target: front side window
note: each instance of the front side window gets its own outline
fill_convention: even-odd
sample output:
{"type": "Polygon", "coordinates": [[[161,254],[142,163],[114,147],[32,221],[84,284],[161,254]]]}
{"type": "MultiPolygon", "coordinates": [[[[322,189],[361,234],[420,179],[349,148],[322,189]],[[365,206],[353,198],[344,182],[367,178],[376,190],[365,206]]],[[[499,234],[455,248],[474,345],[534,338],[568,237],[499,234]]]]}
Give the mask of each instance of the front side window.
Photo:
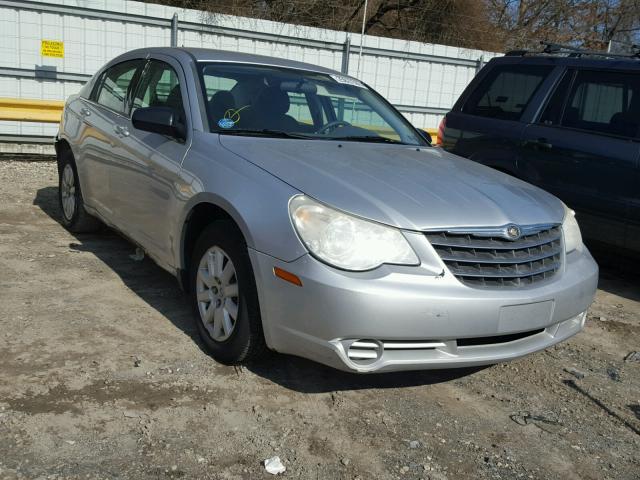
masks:
{"type": "Polygon", "coordinates": [[[115,65],[111,67],[104,73],[101,84],[97,93],[96,102],[118,113],[124,114],[126,110],[127,95],[132,81],[137,70],[141,63],[139,60],[131,60],[115,65]]]}
{"type": "Polygon", "coordinates": [[[337,139],[352,141],[402,143],[414,145],[425,145],[424,141],[405,119],[377,94],[363,84],[349,77],[292,69],[266,66],[239,64],[204,63],[200,64],[201,84],[207,99],[207,113],[212,131],[220,134],[267,135],[294,138],[323,139],[337,139]]]}
{"type": "Polygon", "coordinates": [[[594,71],[578,71],[566,104],[561,122],[562,126],[606,134],[628,137],[636,137],[640,124],[640,82],[635,74],[630,74],[618,72],[594,71]]]}
{"type": "Polygon", "coordinates": [[[548,66],[528,65],[501,65],[493,68],[474,90],[463,106],[462,111],[469,114],[484,117],[515,121],[519,120],[535,93],[552,69],[548,66]]]}
{"type": "Polygon", "coordinates": [[[162,61],[155,60],[151,60],[147,66],[140,82],[133,100],[133,108],[156,107],[170,107],[176,110],[180,115],[184,115],[184,109],[179,80],[177,73],[170,65],[162,61]]]}

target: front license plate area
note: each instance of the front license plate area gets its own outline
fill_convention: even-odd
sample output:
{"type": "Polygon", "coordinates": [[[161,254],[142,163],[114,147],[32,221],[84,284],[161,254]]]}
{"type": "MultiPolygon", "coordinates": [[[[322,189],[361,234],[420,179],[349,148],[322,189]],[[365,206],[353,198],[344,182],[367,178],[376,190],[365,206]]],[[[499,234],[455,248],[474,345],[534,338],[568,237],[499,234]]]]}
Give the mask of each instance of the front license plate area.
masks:
{"type": "Polygon", "coordinates": [[[499,324],[498,326],[500,333],[504,333],[524,331],[547,327],[552,321],[552,317],[554,305],[554,300],[545,301],[525,304],[505,306],[501,307],[499,317],[499,324]]]}

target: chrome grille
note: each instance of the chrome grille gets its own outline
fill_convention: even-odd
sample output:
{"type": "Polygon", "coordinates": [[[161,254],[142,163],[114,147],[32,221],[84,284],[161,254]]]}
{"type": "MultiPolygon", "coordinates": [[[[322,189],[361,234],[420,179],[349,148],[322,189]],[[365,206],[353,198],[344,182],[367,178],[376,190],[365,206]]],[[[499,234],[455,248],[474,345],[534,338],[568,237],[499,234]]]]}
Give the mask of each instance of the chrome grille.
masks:
{"type": "Polygon", "coordinates": [[[509,240],[499,236],[490,236],[485,233],[462,232],[425,232],[426,236],[449,269],[462,283],[474,287],[521,287],[544,280],[554,275],[560,269],[562,254],[561,227],[552,226],[533,233],[528,233],[515,240],[509,240]]]}

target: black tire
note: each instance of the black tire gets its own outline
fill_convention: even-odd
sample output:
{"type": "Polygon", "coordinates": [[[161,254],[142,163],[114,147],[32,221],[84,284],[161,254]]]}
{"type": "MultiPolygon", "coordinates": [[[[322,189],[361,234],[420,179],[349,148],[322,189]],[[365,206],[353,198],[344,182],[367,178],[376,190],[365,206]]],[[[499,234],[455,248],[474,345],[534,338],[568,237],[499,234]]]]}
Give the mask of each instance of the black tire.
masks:
{"type": "Polygon", "coordinates": [[[211,356],[219,362],[229,365],[243,364],[248,363],[265,354],[267,349],[265,343],[254,276],[245,242],[241,234],[233,223],[228,221],[216,221],[207,227],[198,238],[193,251],[189,272],[190,286],[190,298],[194,311],[194,320],[201,338],[211,356]],[[206,253],[213,247],[221,249],[228,257],[235,268],[238,291],[237,303],[238,311],[233,330],[227,339],[220,341],[215,340],[205,326],[199,307],[197,295],[197,280],[200,263],[206,253]]]}
{"type": "Polygon", "coordinates": [[[59,183],[58,198],[61,215],[61,222],[65,228],[74,233],[89,233],[94,232],[100,229],[102,225],[100,221],[86,212],[80,187],[77,170],[72,152],[68,150],[60,154],[59,163],[59,183]],[[73,174],[74,190],[70,195],[72,196],[74,201],[72,214],[69,209],[65,209],[63,197],[68,190],[64,188],[63,183],[66,168],[70,168],[73,174]]]}

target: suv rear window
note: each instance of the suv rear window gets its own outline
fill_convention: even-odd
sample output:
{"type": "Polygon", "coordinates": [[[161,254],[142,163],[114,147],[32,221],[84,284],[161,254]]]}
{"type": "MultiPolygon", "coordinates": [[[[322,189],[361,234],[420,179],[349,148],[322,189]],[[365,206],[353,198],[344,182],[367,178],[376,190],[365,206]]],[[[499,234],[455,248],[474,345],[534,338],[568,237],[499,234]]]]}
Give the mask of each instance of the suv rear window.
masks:
{"type": "Polygon", "coordinates": [[[462,108],[462,112],[478,116],[508,120],[519,120],[523,112],[540,85],[553,68],[549,66],[527,65],[501,65],[493,68],[474,90],[462,108]]]}
{"type": "Polygon", "coordinates": [[[626,137],[636,137],[640,123],[640,81],[636,74],[631,74],[619,72],[595,71],[579,71],[576,75],[564,112],[561,124],[567,127],[626,137]]]}

